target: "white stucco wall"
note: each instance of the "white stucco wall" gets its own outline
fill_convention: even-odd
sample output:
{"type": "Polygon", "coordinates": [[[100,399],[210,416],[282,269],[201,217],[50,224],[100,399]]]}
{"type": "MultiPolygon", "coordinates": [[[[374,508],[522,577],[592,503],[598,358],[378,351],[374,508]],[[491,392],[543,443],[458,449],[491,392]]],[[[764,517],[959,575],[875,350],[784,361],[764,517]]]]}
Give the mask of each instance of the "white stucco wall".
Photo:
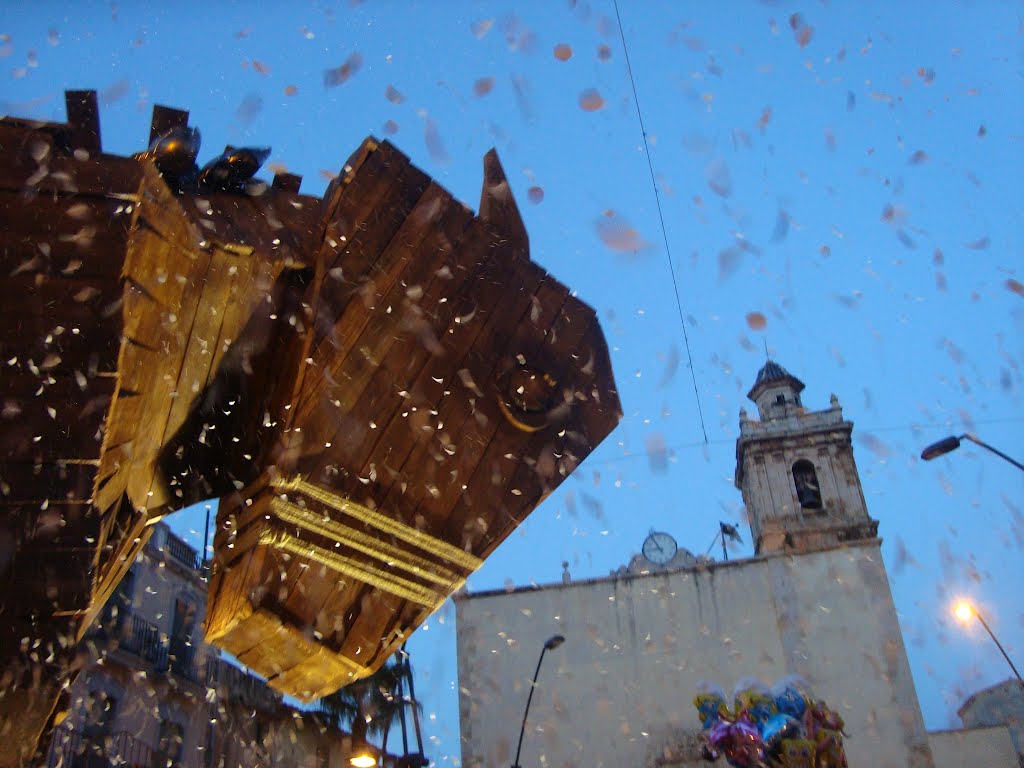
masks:
{"type": "Polygon", "coordinates": [[[988,727],[932,732],[928,736],[935,762],[935,768],[1014,768],[1020,764],[1009,731],[1005,726],[988,727]]]}
{"type": "Polygon", "coordinates": [[[567,636],[566,644],[546,656],[530,714],[520,764],[557,767],[652,766],[681,732],[700,728],[691,702],[700,681],[718,681],[729,693],[739,678],[755,676],[770,684],[785,674],[799,673],[846,719],[850,765],[878,768],[932,768],[933,764],[877,540],[797,557],[778,555],[671,573],[553,585],[541,589],[463,596],[456,603],[463,764],[468,768],[511,765],[530,680],[545,638],[557,633],[567,636]]]}

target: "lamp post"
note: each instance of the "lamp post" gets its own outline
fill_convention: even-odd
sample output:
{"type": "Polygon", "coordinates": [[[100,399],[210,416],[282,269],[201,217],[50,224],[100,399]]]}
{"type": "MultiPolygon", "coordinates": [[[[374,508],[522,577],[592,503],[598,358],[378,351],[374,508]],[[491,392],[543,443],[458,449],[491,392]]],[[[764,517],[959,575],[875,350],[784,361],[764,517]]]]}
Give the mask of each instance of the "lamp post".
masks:
{"type": "Polygon", "coordinates": [[[968,433],[957,436],[949,436],[926,447],[920,455],[923,460],[928,461],[955,450],[960,446],[961,440],[968,440],[984,448],[1024,471],[1024,465],[973,435],[968,433]]]}
{"type": "Polygon", "coordinates": [[[959,601],[954,608],[954,614],[961,623],[966,624],[972,617],[977,618],[998,648],[1007,662],[1020,683],[1024,687],[1024,680],[1002,645],[988,624],[975,606],[966,601],[959,601]]]}
{"type": "Polygon", "coordinates": [[[531,685],[522,722],[515,758],[512,768],[520,768],[519,761],[529,709],[531,704],[539,673],[544,656],[547,651],[556,649],[565,642],[565,637],[561,635],[554,635],[545,642],[539,657],[531,685]]]}
{"type": "Polygon", "coordinates": [[[377,751],[369,743],[366,737],[367,724],[365,719],[360,712],[352,722],[351,747],[348,761],[348,765],[354,768],[373,768],[378,765],[378,758],[377,751]]]}

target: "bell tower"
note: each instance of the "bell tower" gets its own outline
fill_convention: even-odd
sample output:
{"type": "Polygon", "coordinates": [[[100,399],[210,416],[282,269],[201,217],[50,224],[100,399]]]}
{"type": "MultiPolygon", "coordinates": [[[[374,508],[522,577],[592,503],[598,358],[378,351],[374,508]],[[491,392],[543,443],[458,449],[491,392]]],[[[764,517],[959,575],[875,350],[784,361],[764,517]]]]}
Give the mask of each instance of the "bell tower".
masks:
{"type": "Polygon", "coordinates": [[[868,514],[853,454],[851,439],[853,423],[845,420],[837,398],[832,395],[829,409],[808,412],[802,405],[800,395],[805,385],[776,362],[769,360],[761,369],[748,396],[758,407],[758,419],[749,418],[745,409],[740,410],[740,435],[737,441],[735,483],[742,493],[757,554],[783,551],[804,552],[825,548],[849,541],[875,538],[878,524],[868,514]]]}

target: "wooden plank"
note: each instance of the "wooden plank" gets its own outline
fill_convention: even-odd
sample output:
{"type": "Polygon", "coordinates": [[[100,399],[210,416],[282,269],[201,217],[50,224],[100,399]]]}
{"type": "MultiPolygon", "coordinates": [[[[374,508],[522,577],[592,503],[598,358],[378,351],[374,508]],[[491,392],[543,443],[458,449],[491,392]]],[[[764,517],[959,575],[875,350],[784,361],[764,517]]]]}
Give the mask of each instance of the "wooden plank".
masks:
{"type": "MultiPolygon", "coordinates": [[[[343,187],[327,224],[320,251],[317,255],[317,281],[314,288],[314,308],[319,319],[322,308],[332,320],[346,299],[336,295],[328,279],[331,270],[338,266],[346,251],[350,240],[355,237],[361,223],[366,221],[390,187],[408,165],[408,158],[385,145],[372,153],[364,162],[351,182],[343,187]]],[[[318,321],[316,331],[308,343],[308,358],[318,347],[325,333],[320,330],[318,321]]]]}
{"type": "MultiPolygon", "coordinates": [[[[133,159],[111,155],[95,155],[85,159],[60,155],[54,149],[39,163],[11,162],[0,159],[0,190],[20,192],[35,192],[62,195],[90,196],[132,200],[136,198],[142,173],[140,162],[133,159]]],[[[32,147],[32,140],[28,139],[25,145],[27,150],[32,147]]]]}
{"type": "MultiPolygon", "coordinates": [[[[467,209],[458,208],[442,221],[441,238],[430,262],[415,260],[409,267],[418,268],[421,263],[429,263],[430,271],[427,281],[419,274],[408,282],[412,285],[427,285],[420,299],[403,303],[402,314],[389,315],[386,310],[375,314],[365,330],[363,343],[371,339],[381,345],[374,354],[381,358],[380,369],[368,387],[351,388],[335,373],[323,374],[323,369],[317,369],[318,380],[306,387],[297,409],[298,417],[306,424],[333,423],[346,432],[346,440],[339,442],[339,457],[371,457],[367,463],[382,467],[388,460],[394,446],[392,417],[404,407],[407,392],[433,352],[441,347],[433,327],[444,329],[456,314],[462,292],[466,290],[470,271],[459,267],[463,251],[477,249],[485,236],[483,228],[467,209]],[[378,444],[385,446],[383,454],[373,448],[378,444]],[[314,405],[327,410],[315,415],[314,405]],[[425,316],[421,307],[434,314],[425,316]],[[408,331],[395,333],[404,326],[408,331]]],[[[298,470],[316,482],[329,482],[319,475],[316,461],[299,461],[298,470]]],[[[330,435],[325,432],[322,440],[329,441],[330,435]]]]}
{"type": "Polygon", "coordinates": [[[83,149],[91,155],[102,153],[102,146],[97,95],[96,90],[70,90],[65,92],[65,99],[67,118],[67,123],[70,129],[72,150],[83,149]]]}
{"type": "MultiPolygon", "coordinates": [[[[16,356],[25,364],[31,359],[36,366],[44,366],[47,372],[78,372],[87,376],[97,372],[111,373],[116,371],[118,351],[120,346],[120,320],[119,313],[100,322],[88,323],[80,312],[78,322],[68,322],[69,318],[44,316],[0,310],[0,366],[16,356]]],[[[0,377],[0,392],[5,391],[4,381],[0,377]]]]}
{"type": "MultiPolygon", "coordinates": [[[[85,388],[81,389],[74,377],[52,377],[54,382],[43,388],[42,397],[26,391],[6,393],[3,397],[4,409],[9,413],[17,413],[17,417],[4,420],[5,459],[23,462],[75,457],[94,459],[99,457],[101,430],[115,382],[109,378],[94,377],[85,381],[85,388]]],[[[11,378],[4,385],[12,389],[11,378]]]]}
{"type": "MultiPolygon", "coordinates": [[[[448,505],[459,496],[467,475],[475,469],[500,417],[493,395],[492,373],[503,357],[502,353],[515,329],[528,324],[534,295],[545,276],[543,270],[529,262],[515,258],[511,252],[498,252],[476,276],[480,289],[473,302],[478,309],[476,334],[472,326],[474,322],[453,324],[444,338],[447,362],[446,372],[437,365],[437,375],[423,381],[423,387],[414,393],[425,398],[431,411],[438,414],[422,435],[414,435],[415,446],[400,469],[408,486],[392,483],[381,507],[436,536],[445,530],[448,505]],[[456,440],[434,442],[433,424],[444,424],[441,435],[457,435],[456,440]],[[490,302],[491,289],[496,284],[502,287],[497,303],[490,302]],[[457,364],[459,350],[468,350],[457,364]],[[486,268],[493,264],[496,268],[496,275],[486,268]],[[466,391],[467,380],[474,389],[466,391]],[[445,450],[451,445],[454,455],[445,450]]],[[[357,602],[360,608],[351,636],[379,637],[387,630],[397,606],[390,596],[375,590],[366,590],[357,602]]],[[[459,546],[459,540],[442,537],[459,546]]],[[[351,650],[348,641],[342,651],[351,650]]]]}
{"type": "Polygon", "coordinates": [[[37,505],[47,499],[52,504],[75,503],[89,503],[92,499],[93,485],[99,462],[85,463],[71,463],[58,461],[21,463],[5,460],[0,465],[0,507],[29,503],[37,505]]]}
{"type": "MultiPolygon", "coordinates": [[[[451,206],[442,220],[442,226],[435,231],[436,236],[421,241],[416,258],[407,261],[412,272],[403,273],[410,285],[417,285],[427,279],[435,280],[427,288],[426,294],[437,297],[444,291],[452,288],[451,282],[460,284],[458,280],[447,281],[438,276],[440,265],[456,258],[451,254],[472,219],[472,213],[460,205],[451,206]]],[[[387,326],[395,320],[385,311],[379,311],[374,314],[374,321],[365,328],[363,342],[382,345],[377,353],[383,356],[391,345],[394,338],[393,332],[387,326]]],[[[322,599],[319,605],[313,604],[311,615],[319,615],[328,603],[344,605],[362,588],[357,583],[346,585],[337,584],[325,593],[318,592],[322,599]],[[342,597],[337,598],[340,590],[342,597]]],[[[313,418],[303,414],[300,422],[307,428],[313,427],[319,422],[338,424],[329,417],[323,419],[314,414],[313,418]]],[[[338,441],[339,448],[328,454],[335,458],[346,443],[354,437],[347,433],[346,440],[338,441]]],[[[300,475],[312,470],[310,463],[304,462],[299,467],[300,475]]],[[[323,398],[319,404],[327,406],[335,392],[323,398]]],[[[360,410],[357,418],[369,420],[368,415],[360,410]]],[[[389,384],[389,394],[395,394],[393,384],[389,384]]],[[[344,405],[337,410],[342,413],[347,412],[344,405]]],[[[460,277],[465,277],[465,272],[457,272],[460,277]]],[[[451,310],[455,312],[455,301],[451,310]]],[[[330,403],[329,408],[336,407],[330,403]]]]}
{"type": "MultiPolygon", "coordinates": [[[[356,348],[364,359],[382,360],[395,338],[394,328],[408,298],[408,291],[413,290],[434,271],[429,268],[443,258],[436,233],[446,216],[454,216],[465,225],[472,214],[457,203],[439,185],[431,185],[383,251],[374,269],[375,275],[372,281],[375,310],[369,310],[363,300],[347,303],[335,323],[334,332],[328,337],[331,351],[339,358],[349,354],[356,348]]],[[[323,396],[313,402],[317,415],[301,412],[301,405],[297,410],[296,419],[303,421],[305,456],[321,452],[321,448],[337,430],[338,408],[329,397],[323,396]]],[[[341,459],[345,464],[343,445],[331,453],[334,460],[341,459]]],[[[350,391],[356,390],[358,383],[350,381],[346,384],[350,391]]],[[[363,298],[371,298],[366,291],[363,298]]]]}
{"type": "Polygon", "coordinates": [[[231,288],[237,280],[238,272],[248,273],[250,266],[249,259],[215,247],[211,253],[209,268],[200,286],[199,304],[184,344],[182,363],[177,377],[175,389],[177,396],[171,401],[169,412],[160,441],[161,445],[166,444],[182,425],[192,409],[193,404],[205,390],[213,374],[213,357],[217,348],[224,316],[223,308],[227,306],[231,288]]]}
{"type": "MultiPolygon", "coordinates": [[[[563,478],[557,471],[557,462],[551,466],[557,474],[543,480],[537,466],[549,457],[561,456],[567,474],[576,466],[567,458],[572,455],[584,456],[593,448],[579,445],[572,431],[576,425],[575,407],[568,412],[566,422],[553,425],[532,434],[517,455],[530,461],[517,461],[496,476],[486,473],[487,461],[492,467],[509,443],[499,440],[492,441],[478,470],[470,480],[465,494],[460,496],[450,514],[445,536],[462,536],[464,545],[480,558],[486,557],[563,478]],[[483,516],[493,522],[485,531],[465,524],[476,516],[483,516]]],[[[562,310],[560,324],[550,336],[544,352],[557,359],[564,356],[567,360],[584,348],[592,314],[581,302],[570,300],[562,310]]],[[[573,374],[562,374],[566,385],[575,384],[573,374]]],[[[506,425],[506,434],[514,435],[512,426],[506,425]]]]}
{"type": "Polygon", "coordinates": [[[155,140],[174,128],[179,127],[187,127],[190,112],[162,105],[154,104],[152,112],[148,145],[151,146],[155,140]]]}

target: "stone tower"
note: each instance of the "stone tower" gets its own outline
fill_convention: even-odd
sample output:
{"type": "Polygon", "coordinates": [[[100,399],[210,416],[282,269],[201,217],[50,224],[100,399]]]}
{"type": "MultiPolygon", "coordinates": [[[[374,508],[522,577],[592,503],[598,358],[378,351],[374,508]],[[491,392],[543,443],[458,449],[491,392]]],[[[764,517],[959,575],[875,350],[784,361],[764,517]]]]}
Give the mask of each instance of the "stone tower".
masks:
{"type": "Polygon", "coordinates": [[[847,541],[875,538],[878,523],[868,515],[851,444],[852,422],[844,420],[838,400],[833,394],[829,409],[809,412],[802,406],[800,396],[805,384],[771,359],[761,369],[747,397],[757,405],[759,418],[751,420],[741,408],[735,483],[742,493],[757,554],[783,551],[806,552],[830,547],[847,541]]]}

